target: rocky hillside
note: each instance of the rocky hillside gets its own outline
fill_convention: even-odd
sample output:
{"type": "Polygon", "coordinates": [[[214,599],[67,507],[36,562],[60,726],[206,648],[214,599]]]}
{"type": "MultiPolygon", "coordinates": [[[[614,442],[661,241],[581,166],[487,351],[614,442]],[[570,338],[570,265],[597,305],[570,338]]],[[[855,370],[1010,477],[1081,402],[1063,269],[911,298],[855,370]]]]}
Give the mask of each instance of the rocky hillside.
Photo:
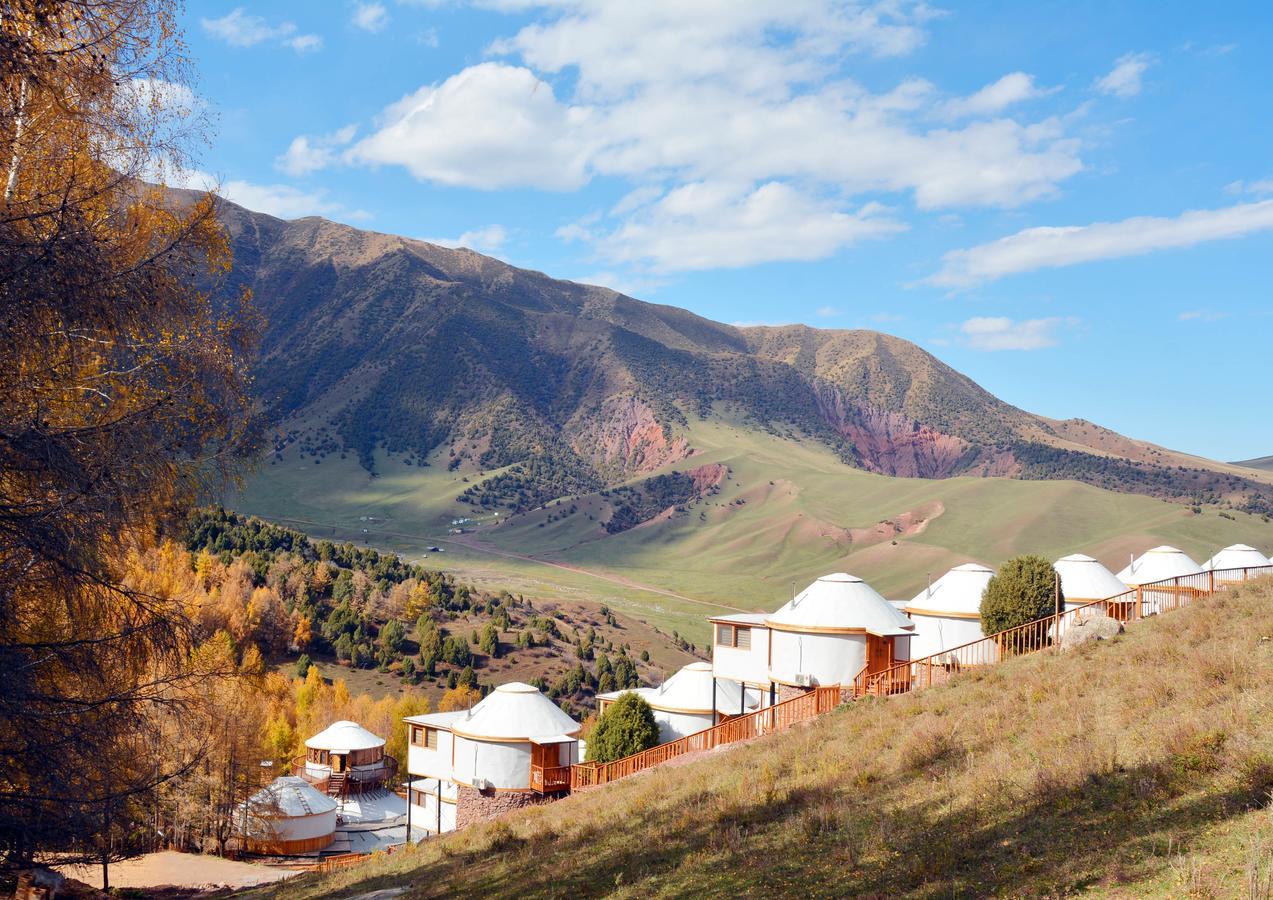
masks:
{"type": "Polygon", "coordinates": [[[607,487],[687,458],[695,451],[683,435],[689,417],[729,412],[752,427],[824,442],[847,463],[887,475],[940,478],[963,474],[1082,480],[1105,487],[1197,501],[1238,496],[1251,503],[1258,488],[1239,472],[1188,461],[1082,422],[1054,422],[1011,407],[910,342],[871,331],[820,330],[802,326],[735,328],[679,309],[638,301],[608,289],[562,281],[472,252],[352,228],[313,217],[286,222],[224,202],[220,208],[236,253],[231,288],[250,286],[268,322],[255,381],[277,454],[354,454],[371,471],[382,450],[417,465],[442,464],[466,471],[507,467],[493,499],[512,508],[530,508],[549,499],[607,487]]]}

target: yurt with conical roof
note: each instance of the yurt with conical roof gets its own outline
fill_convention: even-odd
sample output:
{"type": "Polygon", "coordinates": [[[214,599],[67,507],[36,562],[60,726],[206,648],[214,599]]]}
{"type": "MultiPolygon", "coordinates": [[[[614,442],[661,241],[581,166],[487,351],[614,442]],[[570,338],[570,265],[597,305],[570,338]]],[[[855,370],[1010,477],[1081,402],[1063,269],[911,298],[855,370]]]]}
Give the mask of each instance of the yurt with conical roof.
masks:
{"type": "Polygon", "coordinates": [[[293,763],[293,772],[330,796],[340,797],[381,789],[391,783],[396,770],[396,760],[384,754],[385,740],[352,721],[342,720],[334,723],[305,741],[306,755],[293,763]]]}
{"type": "Polygon", "coordinates": [[[764,620],[770,631],[770,679],[779,685],[782,696],[786,698],[812,686],[841,685],[849,688],[865,666],[868,672],[883,671],[895,662],[910,659],[910,641],[916,625],[861,579],[848,573],[834,573],[818,579],[764,620]]]}
{"type": "MultiPolygon", "coordinates": [[[[756,692],[748,693],[742,684],[728,679],[718,679],[714,676],[712,664],[707,662],[695,662],[684,667],[670,677],[660,687],[629,689],[648,701],[660,730],[660,743],[666,743],[706,729],[729,718],[745,714],[759,706],[759,697],[756,692]]],[[[619,690],[597,695],[599,714],[627,691],[619,690]]]]}
{"type": "Polygon", "coordinates": [[[319,791],[303,778],[296,776],[281,776],[240,805],[239,829],[248,852],[275,855],[292,855],[309,853],[324,849],[333,842],[337,823],[337,802],[319,791]]]}
{"type": "Polygon", "coordinates": [[[581,726],[534,686],[513,681],[499,686],[461,718],[452,722],[454,762],[453,776],[457,784],[478,790],[552,792],[559,785],[541,780],[561,774],[547,772],[577,762],[578,734],[581,726]]]}
{"type": "Polygon", "coordinates": [[[1073,554],[1055,561],[1054,568],[1059,575],[1066,610],[1088,605],[1094,602],[1111,598],[1126,593],[1129,588],[1106,567],[1093,557],[1081,554],[1073,554]]]}
{"type": "Polygon", "coordinates": [[[904,611],[914,623],[915,630],[911,645],[911,659],[921,659],[981,639],[984,635],[981,627],[980,604],[985,588],[994,574],[992,569],[977,563],[965,563],[950,570],[904,606],[904,611]]]}
{"type": "Polygon", "coordinates": [[[1237,544],[1225,548],[1203,563],[1201,568],[1205,571],[1216,573],[1213,580],[1224,583],[1239,582],[1273,572],[1273,562],[1257,549],[1244,544],[1237,544]]]}
{"type": "Polygon", "coordinates": [[[1182,605],[1204,586],[1203,580],[1193,577],[1203,575],[1201,567],[1184,552],[1174,547],[1164,545],[1151,549],[1133,561],[1116,576],[1136,592],[1136,600],[1127,609],[1115,609],[1111,604],[1111,613],[1121,618],[1150,615],[1182,605]]]}

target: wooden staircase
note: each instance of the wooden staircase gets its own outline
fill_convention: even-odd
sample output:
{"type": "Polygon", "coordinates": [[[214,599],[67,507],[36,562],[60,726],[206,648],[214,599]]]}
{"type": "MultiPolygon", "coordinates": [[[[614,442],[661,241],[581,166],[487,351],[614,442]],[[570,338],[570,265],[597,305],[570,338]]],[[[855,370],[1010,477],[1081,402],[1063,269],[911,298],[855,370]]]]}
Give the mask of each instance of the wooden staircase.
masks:
{"type": "Polygon", "coordinates": [[[329,796],[343,800],[347,790],[347,774],[343,772],[333,772],[329,777],[327,783],[327,793],[329,796]]]}

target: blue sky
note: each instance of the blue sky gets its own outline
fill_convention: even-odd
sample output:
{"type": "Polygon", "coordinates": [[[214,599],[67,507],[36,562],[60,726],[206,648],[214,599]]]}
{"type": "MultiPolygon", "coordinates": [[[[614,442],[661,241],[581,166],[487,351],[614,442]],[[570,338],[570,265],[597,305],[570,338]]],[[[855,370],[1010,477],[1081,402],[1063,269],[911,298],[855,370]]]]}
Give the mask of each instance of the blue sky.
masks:
{"type": "Polygon", "coordinates": [[[200,101],[213,116],[212,138],[194,163],[238,203],[286,217],[320,215],[365,228],[464,245],[558,277],[597,283],[727,322],[875,328],[913,340],[1007,401],[1047,416],[1080,417],[1174,448],[1229,460],[1273,453],[1271,338],[1273,315],[1273,9],[1266,3],[1225,3],[1208,9],[1186,2],[955,3],[690,0],[519,0],[244,3],[191,1],[184,16],[200,101]]]}

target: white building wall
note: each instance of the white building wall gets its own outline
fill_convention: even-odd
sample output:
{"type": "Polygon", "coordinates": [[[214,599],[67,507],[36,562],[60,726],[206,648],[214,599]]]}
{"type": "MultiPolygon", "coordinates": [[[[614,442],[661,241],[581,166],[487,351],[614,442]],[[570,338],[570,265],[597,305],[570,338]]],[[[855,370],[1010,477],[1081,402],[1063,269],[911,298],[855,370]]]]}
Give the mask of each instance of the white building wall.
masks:
{"type": "Polygon", "coordinates": [[[410,744],[408,735],[408,753],[407,768],[410,775],[418,777],[426,777],[451,780],[453,776],[452,765],[452,747],[453,735],[448,731],[438,730],[438,750],[431,750],[424,747],[410,744]]]}
{"type": "MultiPolygon", "coordinates": [[[[432,792],[425,792],[422,803],[413,803],[411,807],[412,830],[423,829],[432,834],[438,833],[438,816],[439,802],[436,789],[432,792]]],[[[457,789],[454,782],[444,781],[441,784],[441,833],[454,831],[456,823],[456,803],[457,789]]]]}
{"type": "MultiPolygon", "coordinates": [[[[716,677],[729,679],[754,685],[767,685],[769,681],[768,669],[769,647],[771,636],[770,629],[754,625],[751,629],[751,646],[749,650],[713,645],[713,672],[716,677]]],[[[715,629],[713,625],[713,637],[715,637],[715,629]]]]}
{"type": "Polygon", "coordinates": [[[713,725],[713,717],[709,714],[678,713],[655,709],[653,713],[655,721],[659,726],[659,743],[666,743],[709,728],[713,725]]]}
{"type": "Polygon", "coordinates": [[[455,735],[454,780],[460,784],[473,785],[475,779],[483,779],[490,782],[493,787],[507,789],[530,789],[531,746],[529,742],[486,742],[455,735]]]}
{"type": "Polygon", "coordinates": [[[981,639],[984,636],[979,619],[969,619],[924,615],[913,611],[910,616],[915,623],[915,635],[910,639],[911,647],[910,659],[917,659],[943,652],[952,648],[981,639]]]}
{"type": "Polygon", "coordinates": [[[774,629],[771,633],[772,659],[770,674],[774,680],[795,685],[799,675],[811,676],[814,685],[851,684],[865,664],[866,638],[865,634],[816,634],[782,631],[774,629]]]}
{"type": "Polygon", "coordinates": [[[249,836],[264,841],[297,841],[332,835],[336,827],[336,808],[325,812],[306,816],[283,816],[279,817],[263,816],[254,819],[248,829],[249,836]]]}

